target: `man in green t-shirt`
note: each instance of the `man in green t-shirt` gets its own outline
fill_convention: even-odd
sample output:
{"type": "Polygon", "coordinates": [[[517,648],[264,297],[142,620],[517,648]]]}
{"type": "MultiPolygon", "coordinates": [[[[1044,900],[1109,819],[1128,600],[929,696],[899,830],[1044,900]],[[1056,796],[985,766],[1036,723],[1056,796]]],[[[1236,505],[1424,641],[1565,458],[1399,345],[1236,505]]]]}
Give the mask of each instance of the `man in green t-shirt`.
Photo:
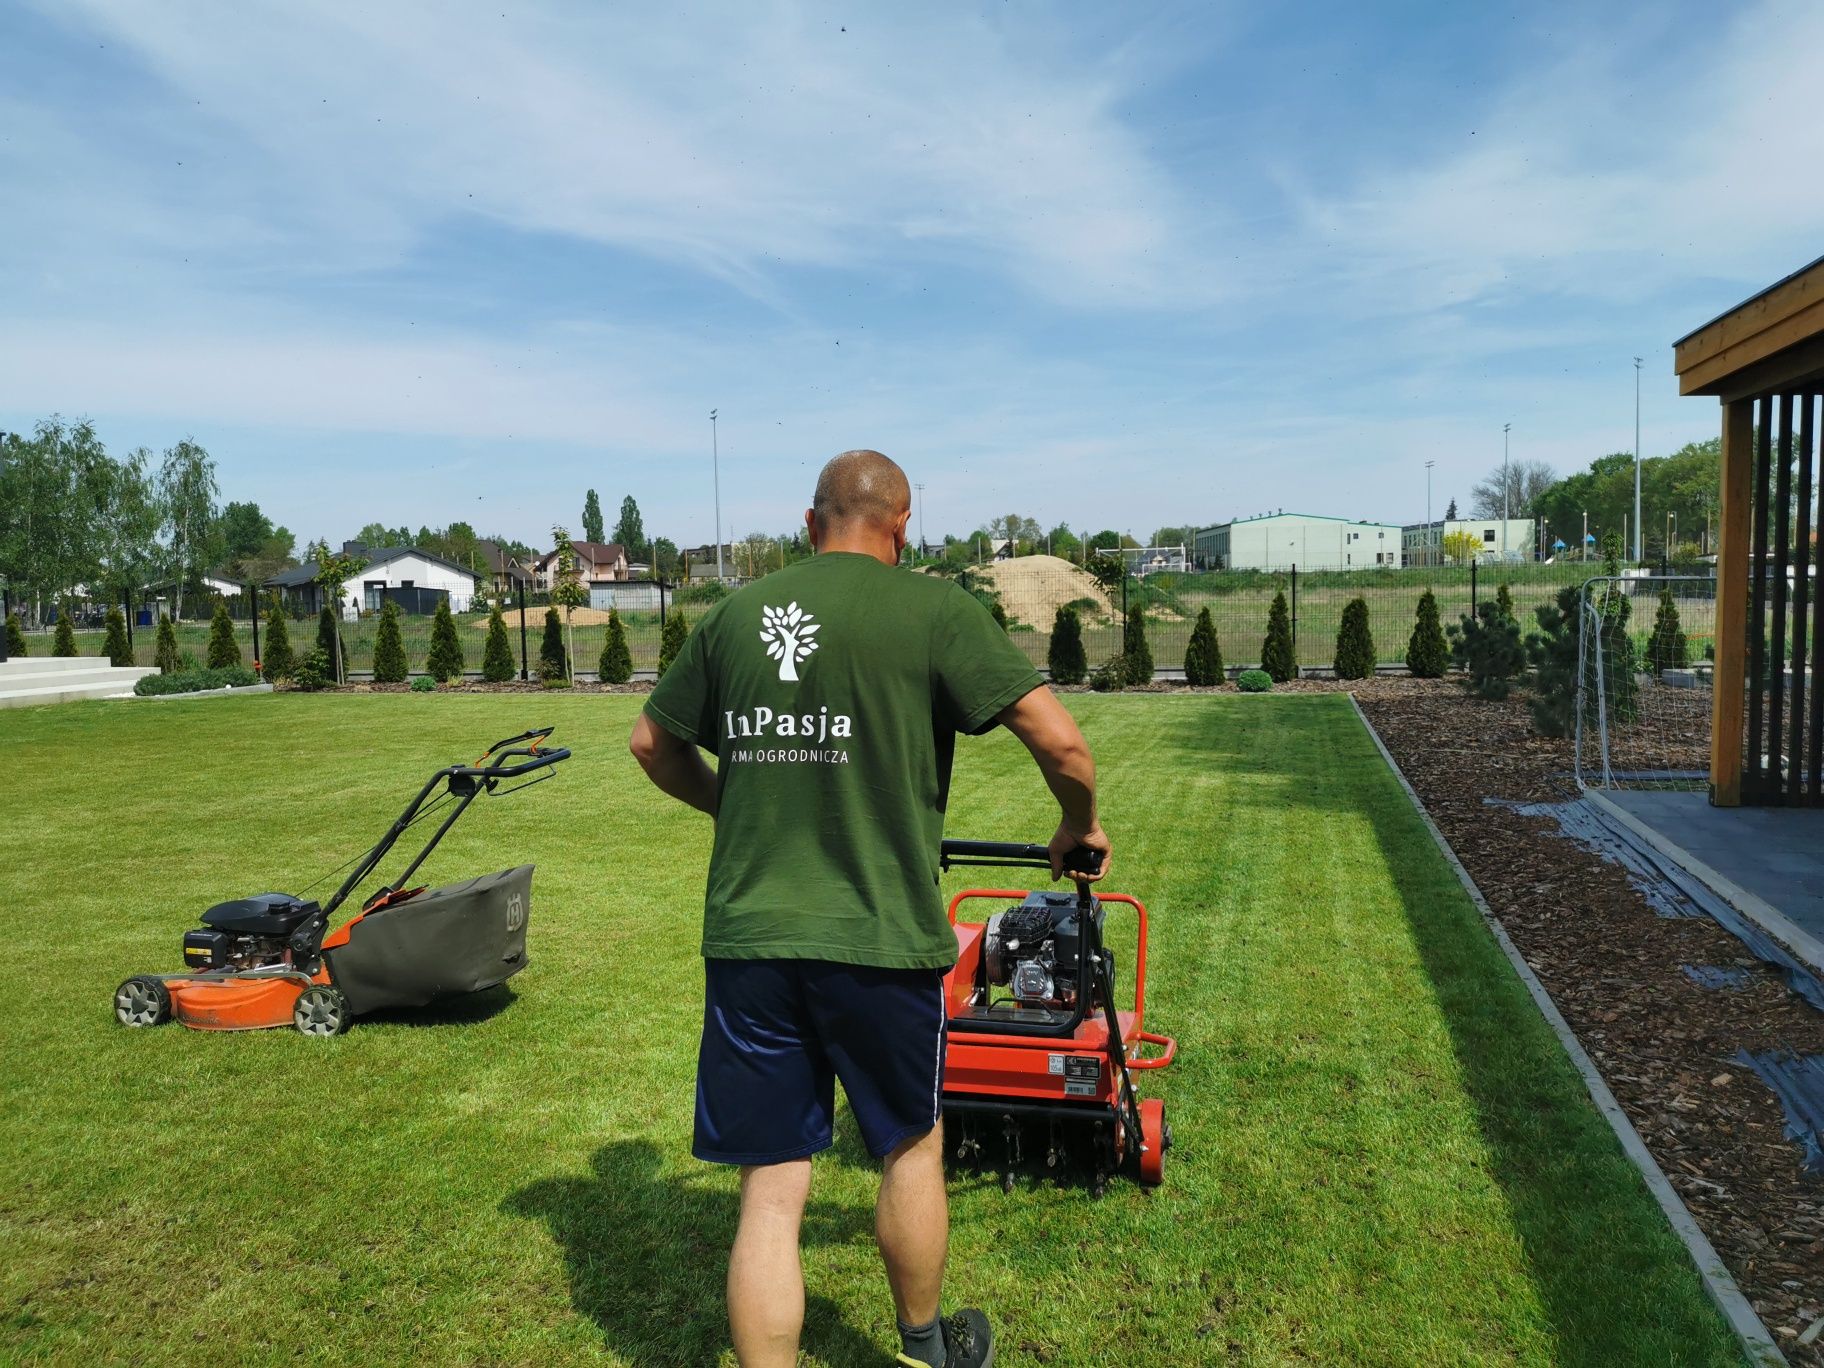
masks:
{"type": "Polygon", "coordinates": [[[1097,818],[1093,758],[1075,722],[977,599],[948,580],[900,570],[911,492],[901,468],[875,451],[844,452],[822,470],[806,521],[815,556],[745,587],[707,612],[651,695],[632,735],[632,751],[657,787],[716,819],[703,931],[706,995],[693,1151],[700,1159],[741,1165],[741,1213],[727,1280],[733,1344],[743,1368],[795,1364],[804,1300],[798,1240],[813,1154],[831,1145],[835,1079],[840,1079],[864,1142],[883,1163],[876,1232],[899,1317],[902,1365],[979,1368],[992,1362],[992,1333],[979,1309],[939,1318],[948,1225],[939,1111],[946,1022],[941,980],[957,953],[938,887],[938,859],[956,736],[1006,726],[1027,745],[1063,812],[1050,846],[1054,879],[1074,847],[1110,852],[1097,818]]]}

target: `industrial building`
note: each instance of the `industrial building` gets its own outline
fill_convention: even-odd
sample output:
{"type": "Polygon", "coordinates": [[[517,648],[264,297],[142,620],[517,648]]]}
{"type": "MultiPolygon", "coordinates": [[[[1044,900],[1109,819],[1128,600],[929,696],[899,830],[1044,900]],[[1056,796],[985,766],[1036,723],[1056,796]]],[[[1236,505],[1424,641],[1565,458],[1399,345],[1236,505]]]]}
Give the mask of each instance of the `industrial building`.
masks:
{"type": "Polygon", "coordinates": [[[1305,514],[1276,512],[1216,525],[1198,532],[1194,537],[1193,558],[1200,567],[1210,569],[1257,569],[1344,570],[1380,567],[1393,569],[1402,563],[1403,531],[1400,525],[1305,514]]]}

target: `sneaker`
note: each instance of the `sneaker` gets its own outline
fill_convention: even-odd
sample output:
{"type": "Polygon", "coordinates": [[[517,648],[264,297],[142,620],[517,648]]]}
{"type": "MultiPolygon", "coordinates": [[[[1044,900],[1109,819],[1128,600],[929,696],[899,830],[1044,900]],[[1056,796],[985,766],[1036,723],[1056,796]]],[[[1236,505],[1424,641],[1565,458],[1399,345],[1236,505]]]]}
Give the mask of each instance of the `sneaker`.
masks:
{"type": "MultiPolygon", "coordinates": [[[[993,1338],[986,1316],[979,1309],[967,1308],[942,1319],[940,1327],[946,1349],[942,1368],[990,1368],[993,1362],[993,1338]]],[[[930,1368],[921,1361],[901,1352],[896,1362],[906,1368],[930,1368]]]]}

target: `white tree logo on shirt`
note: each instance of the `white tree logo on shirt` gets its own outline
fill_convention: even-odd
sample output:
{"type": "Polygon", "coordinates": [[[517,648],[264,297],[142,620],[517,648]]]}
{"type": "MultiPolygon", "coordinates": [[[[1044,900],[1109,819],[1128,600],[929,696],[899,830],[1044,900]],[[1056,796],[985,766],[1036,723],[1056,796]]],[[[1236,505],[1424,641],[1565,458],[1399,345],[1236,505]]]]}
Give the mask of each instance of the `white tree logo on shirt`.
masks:
{"type": "Polygon", "coordinates": [[[794,601],[783,609],[769,606],[762,608],[763,625],[759,633],[766,646],[768,656],[780,661],[779,676],[781,681],[798,682],[797,665],[809,657],[818,645],[814,637],[821,627],[794,601]]]}

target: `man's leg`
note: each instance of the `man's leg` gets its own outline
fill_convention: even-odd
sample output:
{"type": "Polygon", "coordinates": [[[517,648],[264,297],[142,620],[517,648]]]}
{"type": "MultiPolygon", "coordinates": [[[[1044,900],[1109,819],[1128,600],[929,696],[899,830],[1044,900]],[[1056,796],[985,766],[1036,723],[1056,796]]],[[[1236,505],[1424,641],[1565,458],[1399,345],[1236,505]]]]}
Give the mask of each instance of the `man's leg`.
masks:
{"type": "Polygon", "coordinates": [[[943,1131],[941,1126],[901,1143],[886,1155],[877,1204],[877,1237],[901,1325],[922,1326],[937,1318],[947,1246],[947,1199],[943,1161],[943,1131]]]}
{"type": "MultiPolygon", "coordinates": [[[[733,1343],[741,1368],[794,1368],[804,1312],[804,1293],[799,1243],[800,1226],[810,1184],[811,1164],[808,1158],[742,1169],[740,1215],[728,1272],[727,1299],[733,1343]]],[[[940,1235],[939,1264],[943,1261],[940,1235]]]]}

